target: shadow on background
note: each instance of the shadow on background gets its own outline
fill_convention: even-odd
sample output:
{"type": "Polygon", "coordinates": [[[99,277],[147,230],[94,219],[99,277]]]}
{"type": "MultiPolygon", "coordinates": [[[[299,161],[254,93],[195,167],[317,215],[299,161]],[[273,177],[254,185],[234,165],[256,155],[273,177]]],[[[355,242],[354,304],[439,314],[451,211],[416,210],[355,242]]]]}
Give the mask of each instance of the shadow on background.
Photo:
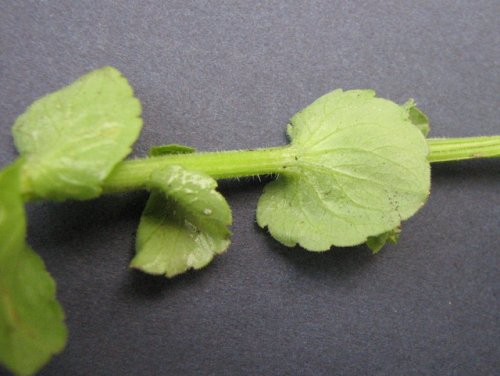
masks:
{"type": "Polygon", "coordinates": [[[436,183],[443,179],[451,179],[455,180],[475,182],[479,179],[481,179],[481,184],[495,183],[498,184],[500,180],[500,159],[496,158],[487,159],[467,160],[450,162],[434,163],[431,166],[432,176],[436,183]]]}
{"type": "Polygon", "coordinates": [[[107,229],[127,222],[134,221],[138,222],[146,201],[147,196],[146,192],[133,192],[124,194],[108,195],[94,200],[86,201],[72,201],[31,203],[27,205],[28,225],[28,232],[29,238],[37,239],[38,243],[42,238],[44,243],[53,246],[79,238],[91,239],[107,229]]]}
{"type": "Polygon", "coordinates": [[[365,245],[361,245],[353,247],[332,247],[330,250],[322,252],[312,252],[298,246],[291,248],[282,245],[272,238],[270,234],[265,230],[260,230],[266,232],[268,248],[275,257],[293,266],[296,271],[302,275],[314,279],[331,279],[335,280],[342,279],[354,274],[359,274],[361,270],[374,262],[376,257],[372,253],[365,245]]]}
{"type": "Polygon", "coordinates": [[[125,280],[122,285],[121,291],[125,296],[135,298],[141,298],[145,300],[160,299],[164,298],[168,291],[172,292],[175,290],[182,289],[199,282],[199,278],[203,278],[202,274],[204,273],[206,268],[199,270],[192,270],[172,278],[166,278],[165,276],[161,275],[156,276],[147,274],[139,270],[130,269],[126,276],[125,280]]]}

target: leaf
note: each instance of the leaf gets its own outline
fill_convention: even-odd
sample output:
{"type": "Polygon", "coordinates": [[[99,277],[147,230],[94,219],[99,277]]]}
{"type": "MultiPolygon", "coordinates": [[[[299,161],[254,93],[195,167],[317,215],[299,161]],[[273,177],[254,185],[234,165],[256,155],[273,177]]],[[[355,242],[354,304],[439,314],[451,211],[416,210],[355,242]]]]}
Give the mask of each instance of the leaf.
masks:
{"type": "Polygon", "coordinates": [[[267,185],[258,203],[257,220],[261,227],[267,226],[271,234],[280,242],[288,246],[300,245],[310,251],[324,251],[333,246],[351,246],[363,243],[370,237],[378,235],[398,227],[401,221],[410,217],[421,207],[428,197],[430,185],[430,168],[427,160],[428,148],[422,133],[413,125],[405,108],[385,99],[377,98],[372,90],[359,90],[345,91],[337,90],[320,98],[292,118],[288,130],[291,141],[289,152],[291,156],[286,172],[267,185]]]}
{"type": "MultiPolygon", "coordinates": [[[[427,137],[430,130],[429,122],[427,117],[421,110],[416,107],[416,103],[413,99],[409,99],[402,107],[407,111],[410,122],[420,130],[425,137],[427,137]]],[[[368,237],[366,244],[372,250],[373,254],[377,253],[384,247],[387,242],[395,244],[399,241],[401,231],[400,226],[394,229],[375,236],[368,237]]]]}
{"type": "Polygon", "coordinates": [[[430,130],[430,126],[428,118],[419,108],[417,108],[414,100],[410,98],[403,106],[408,113],[409,119],[413,125],[415,125],[422,133],[426,138],[428,135],[430,130]]]}
{"type": "Polygon", "coordinates": [[[188,146],[177,144],[167,144],[169,145],[155,146],[150,149],[148,154],[150,157],[166,155],[171,154],[187,154],[192,153],[196,151],[197,150],[193,148],[188,146]]]}
{"type": "Polygon", "coordinates": [[[13,134],[17,148],[26,159],[24,170],[24,181],[36,197],[60,200],[69,198],[78,199],[86,199],[97,197],[101,192],[101,184],[116,164],[130,152],[130,147],[138,136],[142,125],[140,103],[133,95],[132,89],[125,78],[115,68],[107,67],[91,72],[64,88],[39,99],[29,106],[25,113],[18,117],[13,127],[13,134]]]}
{"type": "Polygon", "coordinates": [[[6,168],[0,172],[0,327],[0,362],[16,374],[27,375],[34,373],[48,361],[52,355],[63,350],[67,337],[67,330],[63,322],[64,316],[62,309],[55,297],[55,283],[45,268],[42,259],[25,243],[26,227],[25,214],[20,194],[19,179],[21,161],[6,168]]]}
{"type": "Polygon", "coordinates": [[[399,227],[392,230],[376,236],[372,236],[368,237],[366,244],[372,251],[374,255],[379,252],[387,242],[394,244],[398,242],[400,235],[401,231],[399,227]]]}
{"type": "MultiPolygon", "coordinates": [[[[421,110],[417,108],[414,99],[409,99],[402,107],[407,111],[410,122],[420,130],[425,137],[427,137],[430,130],[429,122],[427,117],[421,110]]],[[[399,241],[401,231],[400,226],[390,231],[386,232],[379,235],[368,237],[366,244],[372,250],[373,254],[378,253],[384,246],[387,242],[395,244],[399,241]]]]}
{"type": "Polygon", "coordinates": [[[230,243],[229,238],[231,234],[228,228],[232,221],[230,208],[225,200],[215,189],[217,185],[216,181],[210,177],[201,173],[186,170],[178,166],[171,166],[163,170],[155,171],[151,177],[152,192],[140,221],[136,242],[136,254],[130,266],[151,274],[163,274],[170,278],[191,268],[200,269],[209,263],[215,254],[219,254],[226,250],[230,243]]]}

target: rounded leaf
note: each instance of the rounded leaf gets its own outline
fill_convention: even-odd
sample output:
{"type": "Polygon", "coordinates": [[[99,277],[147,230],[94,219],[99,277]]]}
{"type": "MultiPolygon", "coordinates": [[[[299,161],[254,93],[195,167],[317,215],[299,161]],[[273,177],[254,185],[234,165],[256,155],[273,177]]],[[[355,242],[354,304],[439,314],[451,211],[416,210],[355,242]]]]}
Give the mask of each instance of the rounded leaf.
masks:
{"type": "Polygon", "coordinates": [[[142,124],[140,102],[135,98],[126,78],[116,68],[106,67],[88,73],[70,85],[39,99],[29,106],[25,113],[18,117],[13,127],[13,134],[17,150],[27,158],[23,172],[25,182],[34,197],[56,199],[86,199],[98,196],[101,192],[101,184],[116,164],[127,156],[140,131],[142,124]]]}
{"type": "Polygon", "coordinates": [[[375,236],[398,227],[401,221],[410,217],[421,207],[428,197],[430,186],[430,167],[427,160],[428,148],[422,132],[411,123],[407,109],[388,100],[377,98],[372,90],[359,90],[345,91],[337,90],[322,97],[293,117],[288,128],[288,133],[291,138],[290,152],[294,155],[294,162],[274,181],[268,184],[258,204],[257,221],[261,227],[267,226],[271,234],[279,241],[288,246],[300,245],[310,251],[324,251],[332,246],[352,246],[363,243],[371,236],[375,236]]]}

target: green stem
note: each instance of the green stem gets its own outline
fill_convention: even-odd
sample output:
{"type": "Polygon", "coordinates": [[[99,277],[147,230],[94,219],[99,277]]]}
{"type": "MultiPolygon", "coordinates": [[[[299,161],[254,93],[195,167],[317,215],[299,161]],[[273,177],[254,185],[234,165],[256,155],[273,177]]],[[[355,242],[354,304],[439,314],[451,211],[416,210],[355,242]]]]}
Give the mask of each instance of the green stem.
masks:
{"type": "Polygon", "coordinates": [[[489,136],[462,138],[430,138],[428,141],[430,152],[428,158],[431,163],[438,162],[455,161],[459,160],[479,158],[483,158],[500,157],[500,135],[496,136],[489,136]]]}
{"type": "Polygon", "coordinates": [[[187,154],[171,154],[163,156],[124,161],[116,167],[104,183],[104,192],[113,192],[146,188],[150,176],[153,171],[167,166],[178,165],[191,170],[202,172],[216,179],[227,178],[233,178],[280,173],[294,162],[294,154],[290,146],[251,150],[212,152],[203,152],[187,154]]]}
{"type": "MultiPolygon", "coordinates": [[[[106,180],[103,188],[106,193],[142,189],[146,188],[151,174],[155,170],[174,165],[179,165],[185,168],[205,173],[216,179],[230,178],[281,173],[295,163],[295,155],[292,145],[272,148],[249,150],[213,152],[205,152],[186,154],[176,154],[124,161],[117,166],[106,180]]],[[[500,136],[487,136],[483,137],[459,138],[434,138],[428,139],[430,152],[428,158],[431,163],[477,158],[500,157],[500,136]]]]}

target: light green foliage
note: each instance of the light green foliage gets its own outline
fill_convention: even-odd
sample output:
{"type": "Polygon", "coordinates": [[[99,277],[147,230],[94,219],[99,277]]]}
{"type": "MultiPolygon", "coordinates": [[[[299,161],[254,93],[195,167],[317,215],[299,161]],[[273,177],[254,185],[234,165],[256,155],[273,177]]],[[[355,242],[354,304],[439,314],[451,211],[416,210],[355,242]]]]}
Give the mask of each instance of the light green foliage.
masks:
{"type": "Polygon", "coordinates": [[[265,191],[258,204],[257,219],[260,226],[267,226],[271,234],[279,241],[288,246],[299,244],[310,251],[324,251],[333,246],[351,246],[363,243],[371,236],[376,236],[393,229],[416,212],[428,198],[430,184],[430,168],[427,160],[428,148],[423,135],[410,121],[407,109],[387,100],[375,97],[375,92],[368,90],[345,91],[337,90],[320,98],[292,118],[288,130],[291,140],[290,153],[295,154],[295,161],[277,179],[266,186],[265,191]]]}
{"type": "MultiPolygon", "coordinates": [[[[414,100],[410,98],[402,107],[407,111],[410,122],[420,130],[425,137],[427,137],[430,130],[429,122],[427,117],[421,110],[417,108],[414,100]]],[[[401,229],[398,227],[394,229],[376,236],[372,236],[368,237],[366,244],[371,249],[374,254],[378,253],[384,246],[388,242],[394,244],[398,242],[401,233],[401,229]]]]}
{"type": "Polygon", "coordinates": [[[130,147],[139,135],[142,123],[140,102],[133,96],[133,92],[126,79],[114,68],[107,67],[91,72],[64,88],[39,99],[29,106],[26,112],[17,119],[13,127],[13,133],[16,145],[20,153],[27,158],[23,172],[25,181],[36,198],[47,198],[59,200],[68,198],[85,199],[96,197],[102,192],[101,184],[115,165],[130,152],[130,147]]]}
{"type": "Polygon", "coordinates": [[[0,171],[0,252],[0,362],[15,373],[22,375],[32,374],[48,361],[53,354],[61,351],[66,343],[67,331],[63,321],[64,315],[61,307],[55,298],[55,283],[46,270],[41,259],[25,242],[26,226],[24,209],[20,194],[19,177],[22,160],[0,171]]]}
{"type": "Polygon", "coordinates": [[[183,145],[177,144],[167,144],[169,145],[156,146],[152,147],[149,151],[149,156],[159,156],[171,154],[186,154],[195,152],[195,149],[191,147],[183,145]]]}
{"type": "Polygon", "coordinates": [[[366,244],[372,251],[374,255],[379,252],[387,242],[394,244],[398,242],[400,235],[401,231],[399,227],[392,230],[376,236],[372,236],[368,237],[366,244]]]}
{"type": "Polygon", "coordinates": [[[416,126],[422,133],[426,138],[428,135],[430,130],[430,126],[428,118],[419,108],[417,108],[414,100],[410,98],[403,106],[408,113],[408,117],[412,124],[416,126]]]}
{"type": "Polygon", "coordinates": [[[163,274],[169,277],[182,273],[191,268],[198,269],[203,267],[211,261],[214,255],[225,251],[230,243],[230,232],[228,228],[232,221],[230,208],[225,200],[215,189],[217,185],[216,181],[210,177],[201,173],[188,171],[178,166],[170,166],[152,173],[150,185],[153,189],[141,219],[137,235],[136,247],[137,253],[131,263],[132,267],[140,269],[151,274],[163,274]]]}

